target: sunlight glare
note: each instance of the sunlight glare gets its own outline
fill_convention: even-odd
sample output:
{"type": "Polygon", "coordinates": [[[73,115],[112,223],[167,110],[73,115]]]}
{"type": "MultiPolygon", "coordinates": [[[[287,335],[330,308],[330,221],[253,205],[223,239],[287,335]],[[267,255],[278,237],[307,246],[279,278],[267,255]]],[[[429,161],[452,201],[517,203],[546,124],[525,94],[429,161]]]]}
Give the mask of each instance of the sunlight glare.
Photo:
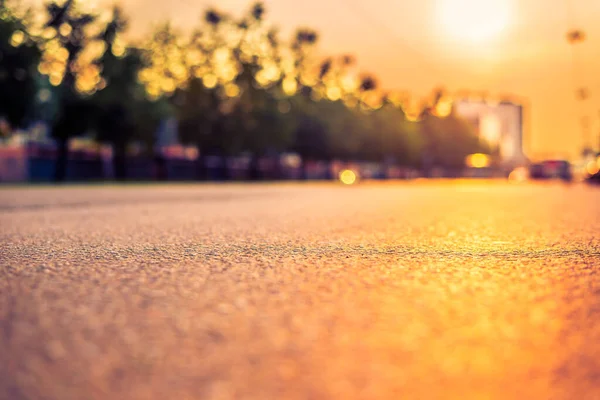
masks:
{"type": "Polygon", "coordinates": [[[459,40],[474,42],[479,42],[488,40],[497,36],[510,25],[513,12],[512,7],[511,0],[438,0],[438,12],[440,20],[449,35],[455,36],[459,40]]]}

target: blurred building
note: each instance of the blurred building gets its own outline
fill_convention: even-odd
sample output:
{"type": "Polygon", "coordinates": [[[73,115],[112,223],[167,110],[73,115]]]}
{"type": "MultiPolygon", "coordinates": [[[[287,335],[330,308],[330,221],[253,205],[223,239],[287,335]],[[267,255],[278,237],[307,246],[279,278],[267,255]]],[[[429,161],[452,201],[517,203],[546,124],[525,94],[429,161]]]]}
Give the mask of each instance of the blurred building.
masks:
{"type": "Polygon", "coordinates": [[[489,145],[493,154],[498,156],[501,167],[511,168],[528,163],[523,150],[523,105],[511,102],[505,101],[495,103],[482,100],[459,99],[454,102],[455,111],[458,115],[470,123],[480,139],[489,145]]]}

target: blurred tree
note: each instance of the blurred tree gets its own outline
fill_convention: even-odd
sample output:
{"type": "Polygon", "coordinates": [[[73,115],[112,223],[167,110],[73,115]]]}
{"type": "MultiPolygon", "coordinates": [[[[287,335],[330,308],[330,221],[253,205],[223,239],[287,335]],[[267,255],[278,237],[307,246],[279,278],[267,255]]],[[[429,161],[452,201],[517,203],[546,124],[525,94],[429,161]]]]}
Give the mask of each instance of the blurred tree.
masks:
{"type": "Polygon", "coordinates": [[[449,100],[442,89],[436,89],[433,94],[433,100],[429,105],[424,106],[420,118],[420,132],[424,140],[423,162],[426,170],[436,167],[441,167],[453,170],[461,169],[464,165],[464,160],[467,155],[479,152],[490,152],[485,144],[480,142],[472,128],[468,123],[457,116],[449,100]]]}
{"type": "Polygon", "coordinates": [[[316,62],[311,51],[319,36],[311,29],[298,29],[288,45],[281,43],[276,31],[264,23],[265,8],[261,3],[257,3],[239,20],[213,9],[207,10],[201,23],[189,38],[178,34],[167,24],[157,31],[149,44],[151,64],[141,74],[151,93],[171,95],[179,126],[179,136],[182,143],[196,146],[198,150],[199,176],[204,176],[204,157],[208,154],[227,156],[247,151],[252,154],[253,169],[259,156],[287,149],[297,151],[305,159],[319,159],[364,157],[378,160],[382,155],[380,135],[373,135],[373,118],[369,113],[382,106],[375,79],[369,76],[359,78],[354,71],[355,63],[353,56],[345,55],[316,62]]]}
{"type": "Polygon", "coordinates": [[[303,177],[307,176],[307,166],[311,161],[322,160],[330,161],[335,158],[349,159],[358,154],[360,145],[360,135],[365,132],[367,120],[354,108],[357,104],[356,79],[353,75],[354,58],[346,54],[338,58],[328,57],[316,63],[311,52],[319,36],[314,31],[307,29],[299,29],[292,44],[292,53],[294,57],[294,64],[299,83],[299,96],[295,96],[293,104],[297,122],[292,149],[298,153],[303,160],[303,177]],[[347,103],[351,96],[355,100],[347,103]]]}
{"type": "Polygon", "coordinates": [[[252,154],[251,168],[250,172],[252,178],[256,179],[260,178],[258,167],[258,161],[262,156],[279,153],[289,147],[296,124],[295,120],[288,115],[290,106],[289,100],[281,96],[278,89],[262,90],[256,89],[252,85],[252,89],[245,91],[235,110],[238,121],[242,121],[244,125],[240,130],[244,133],[243,142],[243,149],[252,154]]]}
{"type": "Polygon", "coordinates": [[[332,116],[329,131],[329,135],[332,146],[331,152],[335,158],[348,161],[359,159],[374,159],[374,153],[369,151],[369,142],[373,142],[371,137],[372,134],[369,117],[365,112],[355,107],[349,107],[340,101],[328,101],[326,100],[319,103],[325,103],[324,112],[324,119],[328,114],[332,116]]]}
{"type": "Polygon", "coordinates": [[[169,98],[179,125],[179,138],[182,143],[195,146],[198,151],[198,177],[206,177],[205,156],[210,155],[227,156],[250,152],[254,169],[259,156],[288,149],[298,152],[304,160],[358,159],[378,161],[388,160],[407,165],[417,165],[424,148],[436,164],[457,165],[465,153],[478,148],[467,125],[451,113],[441,114],[438,109],[444,98],[442,91],[437,91],[421,115],[421,122],[414,122],[412,112],[408,119],[401,107],[382,95],[374,77],[357,74],[356,62],[352,56],[344,55],[317,60],[312,51],[319,37],[316,32],[304,28],[296,31],[289,42],[280,41],[277,32],[264,22],[265,9],[262,3],[256,3],[239,20],[212,8],[207,10],[196,30],[184,36],[167,23],[157,29],[143,51],[142,68],[135,52],[120,56],[110,50],[112,37],[118,37],[107,28],[101,40],[108,50],[97,65],[103,69],[105,87],[96,96],[104,106],[106,114],[101,120],[105,124],[98,138],[110,143],[121,152],[127,143],[137,135],[133,109],[142,104],[134,78],[137,73],[152,99],[169,98]]]}
{"type": "Polygon", "coordinates": [[[464,167],[465,159],[467,155],[475,153],[489,153],[491,149],[484,143],[480,142],[472,128],[466,121],[462,119],[453,112],[445,118],[440,118],[440,133],[445,136],[440,141],[443,150],[438,154],[438,158],[443,166],[457,170],[464,167]]]}
{"type": "MultiPolygon", "coordinates": [[[[281,60],[280,47],[276,32],[265,25],[263,19],[265,11],[263,3],[255,3],[239,21],[212,8],[207,11],[201,24],[192,34],[189,40],[177,39],[166,41],[160,44],[161,51],[172,53],[171,60],[177,58],[185,71],[182,75],[183,79],[177,85],[173,99],[179,124],[179,133],[182,143],[195,145],[198,149],[199,177],[206,177],[204,157],[209,154],[225,157],[245,151],[253,154],[253,167],[258,157],[270,150],[279,150],[286,146],[291,128],[289,118],[283,118],[281,110],[285,111],[286,103],[280,85],[284,83],[278,66],[281,60]],[[173,54],[185,53],[180,57],[173,54]],[[172,50],[164,50],[168,46],[172,50]]],[[[162,71],[161,76],[170,75],[162,71]]]]}
{"type": "Polygon", "coordinates": [[[307,169],[309,161],[324,160],[329,160],[332,156],[330,139],[328,133],[328,127],[323,119],[318,112],[318,107],[315,103],[303,96],[299,95],[292,99],[292,108],[297,124],[290,149],[295,152],[301,157],[302,163],[301,167],[303,180],[308,177],[308,173],[307,169]]]}
{"type": "Polygon", "coordinates": [[[331,158],[346,160],[356,159],[373,160],[377,159],[380,152],[379,136],[373,130],[373,122],[371,112],[380,104],[372,104],[371,93],[373,98],[377,97],[374,93],[376,86],[374,79],[368,75],[360,80],[351,75],[347,68],[350,64],[346,55],[339,60],[327,59],[319,65],[319,79],[315,86],[315,91],[322,93],[323,98],[316,103],[322,123],[326,128],[329,146],[328,152],[331,158]]]}
{"type": "Polygon", "coordinates": [[[393,104],[385,100],[383,106],[369,114],[372,119],[371,136],[377,138],[376,160],[389,160],[396,165],[415,166],[418,164],[419,160],[418,156],[422,150],[421,136],[419,135],[414,123],[408,122],[402,108],[393,104]]]}
{"type": "MultiPolygon", "coordinates": [[[[219,147],[218,137],[222,131],[226,116],[224,107],[219,111],[221,101],[217,92],[206,88],[201,79],[193,77],[185,88],[178,89],[173,98],[174,111],[179,124],[178,131],[180,141],[186,145],[193,145],[198,149],[197,168],[197,178],[201,180],[207,179],[206,158],[207,154],[216,152],[219,147]]],[[[230,146],[236,146],[234,142],[229,142],[230,146]]]]}
{"type": "Polygon", "coordinates": [[[58,97],[59,110],[52,124],[52,135],[57,142],[58,148],[55,177],[56,181],[63,181],[66,177],[68,156],[69,138],[85,133],[91,126],[94,107],[88,96],[93,93],[101,82],[99,67],[92,61],[102,53],[103,49],[95,36],[90,35],[90,29],[96,21],[96,16],[87,12],[74,0],[68,0],[64,2],[52,1],[45,6],[48,18],[44,26],[43,58],[40,67],[41,72],[49,75],[51,84],[59,87],[55,93],[58,97]],[[94,48],[91,44],[97,44],[94,48]]]}
{"type": "Polygon", "coordinates": [[[316,31],[306,28],[299,28],[295,33],[290,47],[292,59],[292,67],[290,72],[293,73],[297,82],[298,91],[306,96],[312,92],[312,86],[317,83],[316,77],[312,69],[311,60],[313,50],[317,42],[319,37],[316,31]]]}
{"type": "Polygon", "coordinates": [[[99,89],[92,98],[95,109],[95,128],[98,141],[111,144],[113,152],[113,168],[116,180],[124,180],[127,176],[126,166],[127,150],[128,145],[134,140],[144,143],[147,150],[151,149],[155,139],[155,134],[161,121],[169,112],[158,106],[160,99],[152,101],[147,98],[144,87],[138,79],[139,72],[144,67],[142,53],[139,49],[125,47],[120,37],[127,27],[127,21],[119,7],[115,6],[112,12],[112,18],[98,37],[103,41],[105,50],[103,55],[97,62],[102,71],[102,80],[99,89]]]}
{"type": "Polygon", "coordinates": [[[29,35],[26,23],[26,12],[19,16],[15,9],[17,7],[6,0],[0,0],[0,94],[0,120],[4,118],[12,128],[25,126],[31,116],[32,106],[36,103],[38,74],[37,69],[41,54],[36,44],[29,35]]]}
{"type": "Polygon", "coordinates": [[[127,23],[119,7],[114,7],[111,21],[106,26],[99,38],[103,42],[105,50],[103,56],[96,62],[102,70],[102,82],[99,90],[92,98],[95,109],[95,129],[98,141],[109,143],[112,147],[113,171],[117,180],[123,180],[126,176],[126,159],[127,145],[133,135],[135,127],[132,112],[132,104],[139,95],[137,84],[137,77],[138,71],[141,67],[141,58],[134,52],[125,52],[118,42],[119,36],[126,29],[127,23]]]}
{"type": "Polygon", "coordinates": [[[262,155],[277,154],[288,147],[291,141],[296,122],[289,114],[291,106],[288,96],[292,95],[297,91],[298,82],[291,68],[286,72],[282,56],[283,50],[275,31],[266,27],[263,20],[265,9],[260,1],[252,7],[248,15],[243,20],[241,40],[233,53],[239,72],[235,82],[240,91],[234,110],[234,118],[241,123],[236,128],[242,135],[242,149],[252,154],[250,173],[252,178],[259,179],[258,161],[262,155]],[[250,54],[244,54],[243,48],[256,47],[250,54]]]}
{"type": "MultiPolygon", "coordinates": [[[[171,31],[165,32],[163,36],[170,39],[161,41],[162,52],[182,54],[177,61],[181,67],[181,74],[177,75],[178,67],[173,66],[174,72],[166,71],[166,78],[172,75],[179,79],[173,98],[176,117],[179,123],[179,139],[183,144],[195,146],[198,150],[197,167],[197,178],[203,180],[208,178],[206,158],[209,154],[222,155],[240,146],[239,140],[226,134],[232,131],[227,129],[231,123],[229,116],[233,109],[234,97],[239,89],[231,85],[237,74],[231,62],[231,49],[226,45],[224,24],[227,24],[227,30],[231,28],[229,17],[210,8],[205,14],[203,22],[192,34],[190,39],[186,41],[171,31]],[[229,96],[225,88],[229,83],[229,96]]],[[[223,161],[223,169],[226,169],[223,161]]]]}

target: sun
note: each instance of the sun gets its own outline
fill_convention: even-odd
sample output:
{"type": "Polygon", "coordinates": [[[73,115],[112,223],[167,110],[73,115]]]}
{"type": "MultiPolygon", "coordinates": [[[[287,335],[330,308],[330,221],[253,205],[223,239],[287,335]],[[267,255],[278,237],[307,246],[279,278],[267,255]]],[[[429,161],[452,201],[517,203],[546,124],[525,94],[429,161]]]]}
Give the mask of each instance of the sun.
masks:
{"type": "Polygon", "coordinates": [[[512,7],[511,0],[438,0],[437,8],[439,20],[445,31],[459,40],[473,42],[482,42],[492,39],[500,34],[510,25],[513,11],[512,7]]]}

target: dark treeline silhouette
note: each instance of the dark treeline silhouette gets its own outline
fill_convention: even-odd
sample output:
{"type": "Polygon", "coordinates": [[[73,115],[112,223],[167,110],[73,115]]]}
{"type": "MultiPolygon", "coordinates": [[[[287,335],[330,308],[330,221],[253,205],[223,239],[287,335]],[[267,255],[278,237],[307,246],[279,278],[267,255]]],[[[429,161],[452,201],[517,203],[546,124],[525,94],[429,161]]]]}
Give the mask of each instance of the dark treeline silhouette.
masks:
{"type": "MultiPolygon", "coordinates": [[[[36,24],[33,15],[42,11],[23,10],[19,3],[0,0],[0,115],[13,128],[25,126],[31,121],[44,120],[50,127],[57,150],[55,177],[57,181],[65,180],[70,140],[78,136],[92,137],[96,142],[111,145],[114,178],[127,179],[127,158],[131,144],[141,144],[145,154],[156,159],[159,167],[162,159],[156,155],[156,133],[161,121],[176,119],[178,142],[197,149],[196,179],[208,179],[207,156],[225,158],[242,154],[250,154],[250,177],[259,178],[258,163],[261,157],[288,152],[298,153],[305,167],[309,161],[355,160],[380,162],[425,169],[434,167],[461,168],[465,155],[484,150],[469,126],[455,115],[442,90],[437,90],[417,111],[410,109],[408,98],[381,90],[374,77],[358,73],[354,57],[343,55],[319,59],[315,55],[318,33],[308,28],[299,28],[289,40],[283,40],[275,29],[265,21],[265,7],[257,2],[239,19],[212,8],[205,12],[195,29],[185,33],[177,31],[169,22],[159,26],[141,43],[125,43],[122,37],[128,26],[127,19],[119,5],[113,8],[108,18],[86,11],[83,1],[49,2],[44,9],[44,25],[36,24]]],[[[222,176],[227,177],[226,163],[222,163],[224,170],[222,176]]]]}

